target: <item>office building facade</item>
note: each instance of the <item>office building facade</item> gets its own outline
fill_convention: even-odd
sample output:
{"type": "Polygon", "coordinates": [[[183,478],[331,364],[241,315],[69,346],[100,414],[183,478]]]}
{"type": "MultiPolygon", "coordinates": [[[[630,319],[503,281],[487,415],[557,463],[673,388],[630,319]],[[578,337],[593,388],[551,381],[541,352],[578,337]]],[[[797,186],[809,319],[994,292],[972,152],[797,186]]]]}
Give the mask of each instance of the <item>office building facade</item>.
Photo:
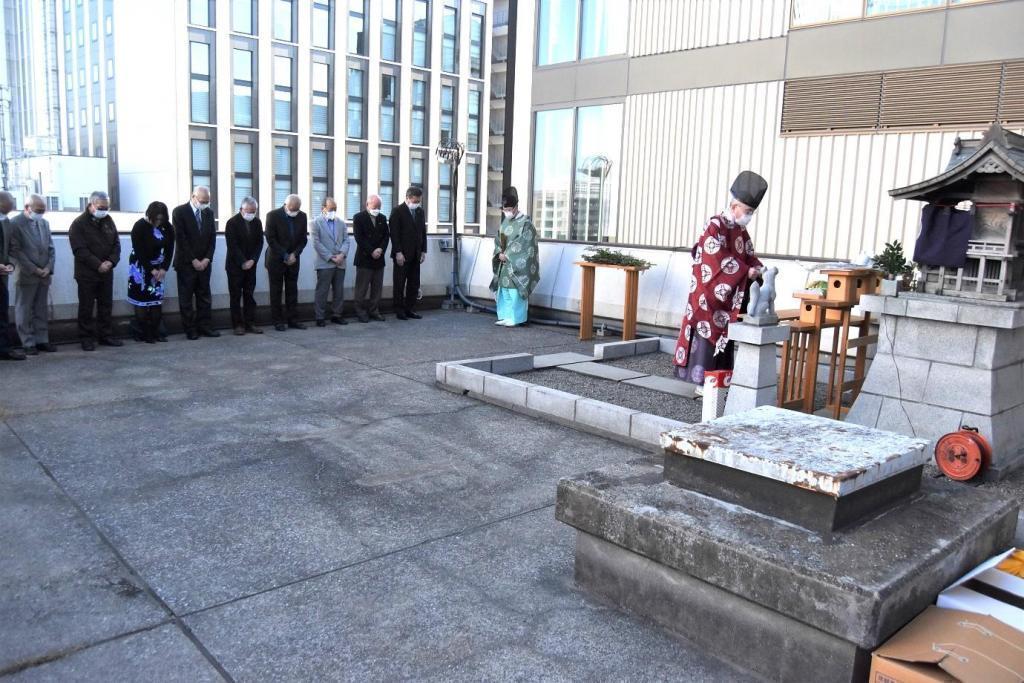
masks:
{"type": "Polygon", "coordinates": [[[796,258],[845,259],[878,252],[887,240],[913,243],[918,228],[920,205],[891,199],[886,191],[939,173],[956,137],[978,136],[993,121],[1024,129],[1024,43],[1018,38],[1024,18],[1023,0],[539,0],[519,3],[521,22],[534,22],[529,89],[530,117],[516,121],[514,136],[532,139],[529,166],[530,210],[543,238],[661,247],[690,247],[709,217],[723,208],[731,180],[740,170],[753,169],[766,177],[771,185],[752,227],[760,253],[796,258]]]}

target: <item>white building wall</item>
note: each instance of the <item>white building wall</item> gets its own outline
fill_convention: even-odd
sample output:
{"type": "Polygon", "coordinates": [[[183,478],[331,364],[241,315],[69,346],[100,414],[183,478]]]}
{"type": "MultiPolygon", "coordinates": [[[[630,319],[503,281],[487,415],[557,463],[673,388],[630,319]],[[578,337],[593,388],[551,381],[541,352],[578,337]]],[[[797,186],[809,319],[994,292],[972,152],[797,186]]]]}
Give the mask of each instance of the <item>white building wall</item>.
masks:
{"type": "Polygon", "coordinates": [[[640,56],[785,36],[788,28],[792,0],[632,0],[630,9],[629,52],[630,56],[640,56]]]}

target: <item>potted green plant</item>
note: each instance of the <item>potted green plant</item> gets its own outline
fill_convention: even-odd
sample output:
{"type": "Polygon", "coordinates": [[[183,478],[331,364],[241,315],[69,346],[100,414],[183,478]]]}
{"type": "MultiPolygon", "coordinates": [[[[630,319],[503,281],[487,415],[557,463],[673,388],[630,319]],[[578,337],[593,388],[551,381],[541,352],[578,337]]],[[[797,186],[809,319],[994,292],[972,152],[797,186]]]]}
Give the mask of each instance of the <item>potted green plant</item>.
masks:
{"type": "Polygon", "coordinates": [[[885,273],[885,278],[882,282],[881,293],[885,295],[896,296],[899,291],[909,291],[914,269],[913,263],[907,260],[902,245],[898,239],[885,244],[884,251],[872,258],[873,267],[885,273]]]}

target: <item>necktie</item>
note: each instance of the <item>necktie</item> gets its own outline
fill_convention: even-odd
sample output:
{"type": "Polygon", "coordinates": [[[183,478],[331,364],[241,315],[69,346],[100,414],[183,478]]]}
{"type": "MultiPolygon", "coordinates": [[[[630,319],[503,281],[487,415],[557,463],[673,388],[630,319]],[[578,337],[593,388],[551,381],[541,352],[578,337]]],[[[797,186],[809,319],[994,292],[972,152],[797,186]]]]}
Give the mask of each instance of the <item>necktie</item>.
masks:
{"type": "Polygon", "coordinates": [[[43,229],[42,222],[36,219],[35,224],[40,244],[44,246],[46,242],[43,229]]]}
{"type": "Polygon", "coordinates": [[[203,227],[201,215],[201,210],[196,208],[195,215],[199,233],[201,234],[203,230],[203,227]]]}

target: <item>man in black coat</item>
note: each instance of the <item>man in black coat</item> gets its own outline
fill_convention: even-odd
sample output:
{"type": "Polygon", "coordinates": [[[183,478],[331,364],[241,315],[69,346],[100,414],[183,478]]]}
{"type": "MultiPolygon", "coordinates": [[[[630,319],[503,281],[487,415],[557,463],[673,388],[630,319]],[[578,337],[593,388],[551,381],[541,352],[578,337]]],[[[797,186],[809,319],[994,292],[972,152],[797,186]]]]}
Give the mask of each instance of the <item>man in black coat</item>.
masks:
{"type": "Polygon", "coordinates": [[[300,267],[299,257],[308,240],[306,214],[300,210],[302,199],[293,194],[287,197],[283,206],[267,213],[265,228],[267,244],[265,263],[268,273],[272,316],[276,331],[284,331],[289,328],[305,330],[305,325],[297,321],[297,284],[300,267]],[[281,301],[283,287],[285,304],[283,309],[281,301]]]}
{"type": "Polygon", "coordinates": [[[176,272],[179,303],[182,322],[189,340],[196,340],[201,335],[207,337],[219,337],[220,333],[212,329],[210,278],[211,274],[210,266],[214,255],[216,240],[216,228],[214,214],[210,206],[210,190],[204,186],[195,187],[189,202],[173,209],[172,216],[176,250],[174,264],[176,272]]]}
{"type": "Polygon", "coordinates": [[[393,260],[393,304],[397,319],[401,320],[422,318],[414,311],[420,284],[420,266],[426,258],[427,234],[424,212],[422,208],[422,189],[417,186],[410,186],[406,193],[406,201],[393,209],[388,220],[392,249],[391,256],[393,260]]]}
{"type": "Polygon", "coordinates": [[[15,201],[13,195],[6,191],[0,191],[0,359],[16,360],[21,361],[26,360],[26,354],[12,342],[12,338],[9,319],[9,296],[8,283],[9,277],[15,269],[9,255],[11,235],[13,229],[7,216],[15,208],[15,201]]]}
{"type": "Polygon", "coordinates": [[[256,303],[254,297],[256,282],[256,265],[262,252],[264,239],[262,223],[257,214],[258,208],[257,201],[252,196],[247,196],[242,200],[239,212],[227,221],[225,229],[226,253],[225,264],[227,275],[230,307],[234,334],[243,335],[247,332],[261,334],[262,330],[255,325],[256,303]]]}
{"type": "Polygon", "coordinates": [[[360,322],[367,324],[371,319],[383,322],[384,318],[380,313],[379,308],[385,265],[384,255],[389,242],[389,233],[388,220],[380,213],[381,201],[379,195],[371,195],[366,202],[366,209],[353,216],[353,230],[357,247],[354,262],[356,269],[356,274],[354,298],[357,315],[360,322]]]}
{"type": "Polygon", "coordinates": [[[71,223],[69,230],[69,243],[74,256],[74,275],[78,288],[78,329],[81,346],[85,351],[94,351],[97,344],[119,347],[123,342],[112,337],[113,272],[120,258],[120,241],[115,224],[109,214],[109,197],[105,192],[97,191],[91,194],[86,210],[71,223]]]}

